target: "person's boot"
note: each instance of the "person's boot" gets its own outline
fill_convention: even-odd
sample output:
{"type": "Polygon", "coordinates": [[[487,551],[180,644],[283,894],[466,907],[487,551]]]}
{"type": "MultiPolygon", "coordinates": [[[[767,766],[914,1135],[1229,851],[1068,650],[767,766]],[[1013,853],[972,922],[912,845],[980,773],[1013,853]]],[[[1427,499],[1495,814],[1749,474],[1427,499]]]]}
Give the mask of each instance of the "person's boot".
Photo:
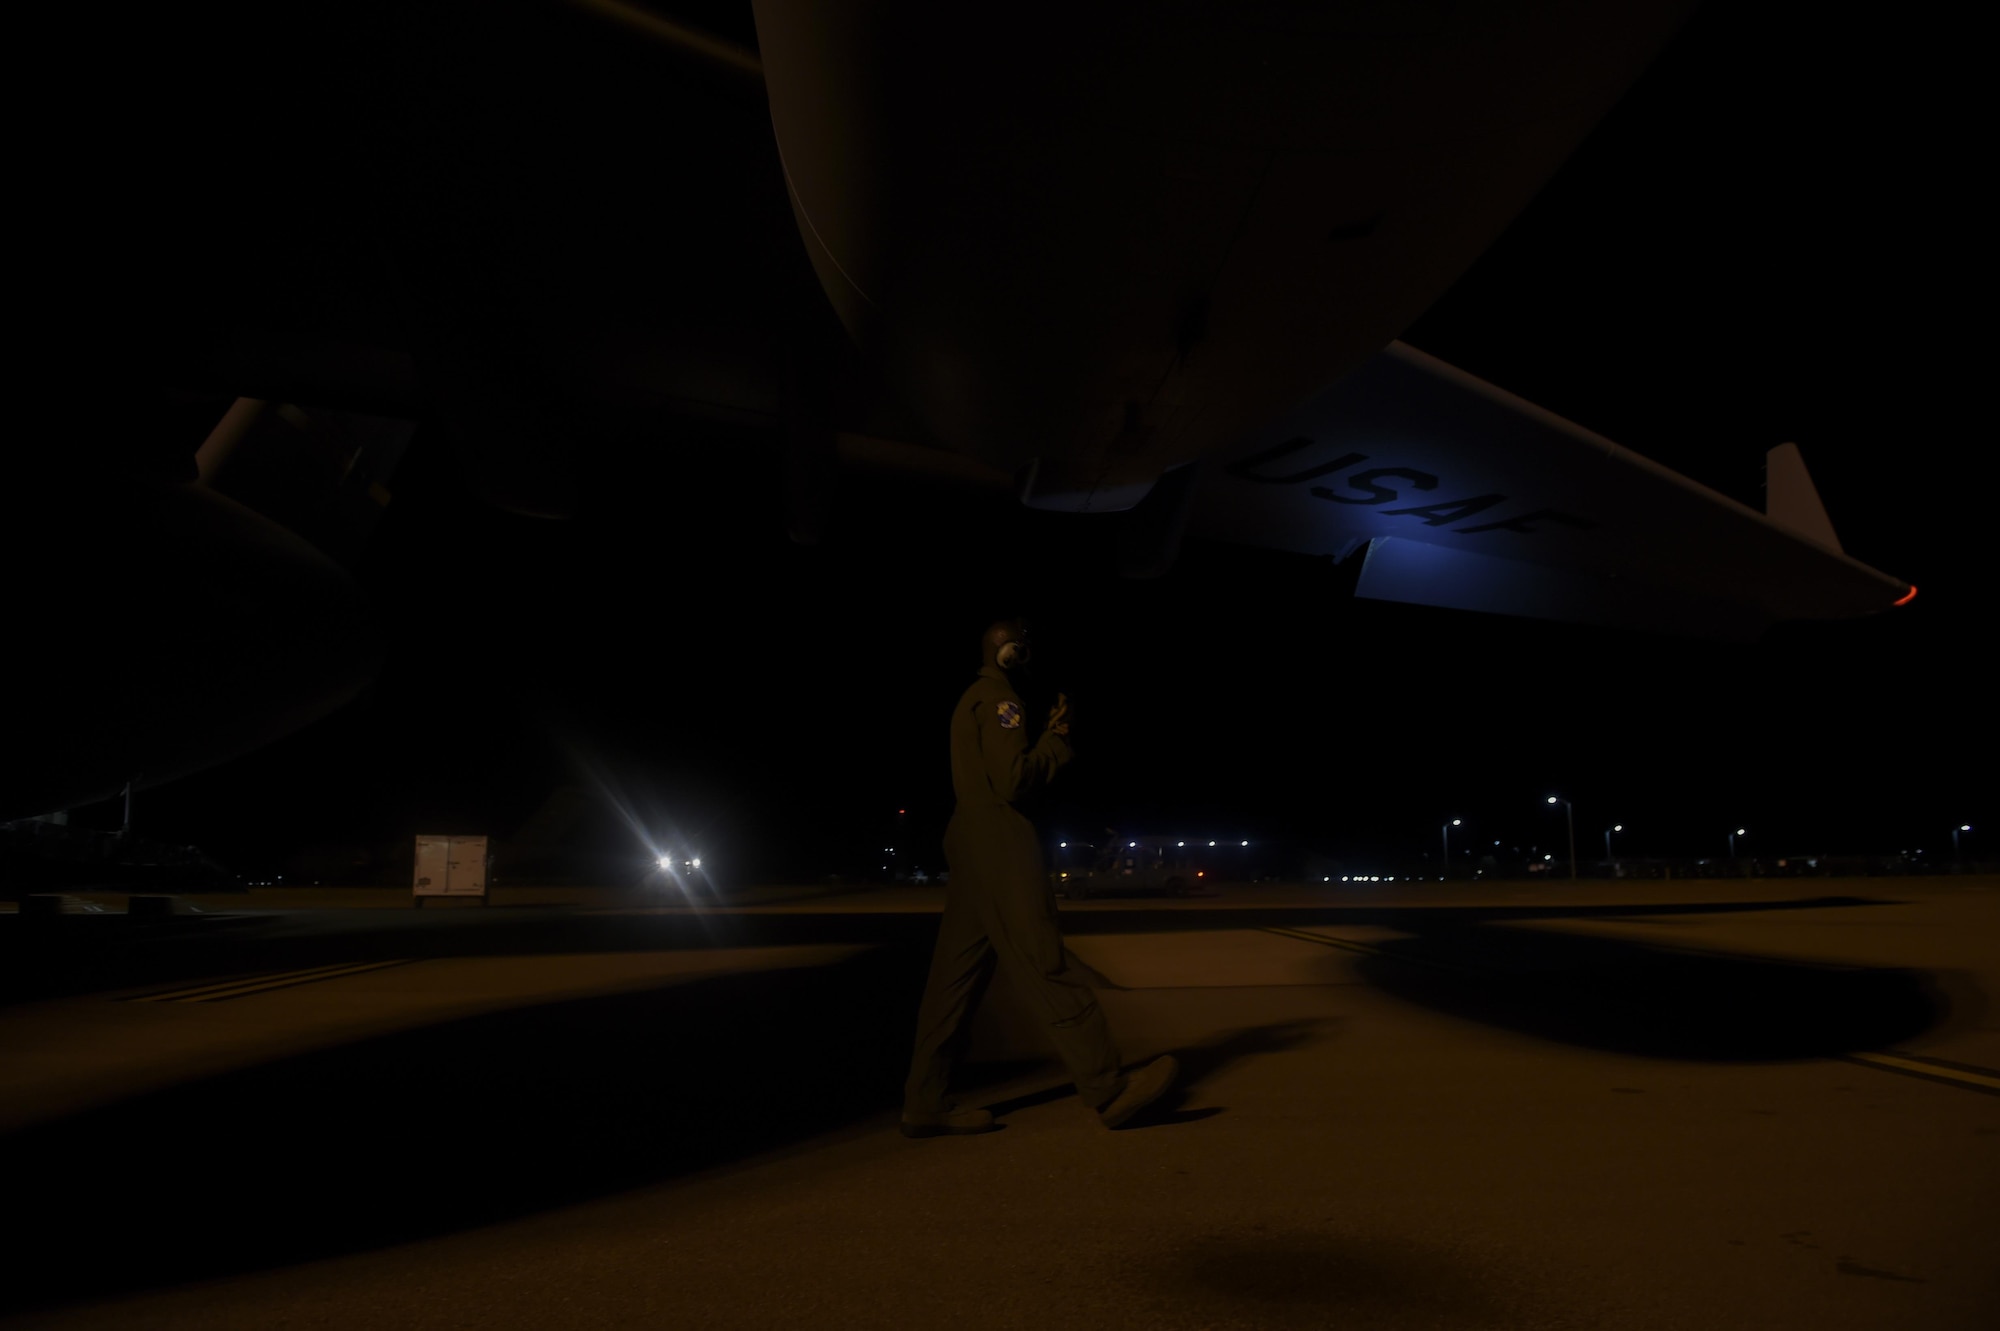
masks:
{"type": "Polygon", "coordinates": [[[940,1135],[970,1135],[993,1131],[996,1127],[993,1116],[988,1110],[981,1108],[963,1108],[949,1102],[942,1111],[934,1113],[918,1113],[906,1109],[902,1114],[900,1132],[907,1138],[922,1138],[940,1135]]]}
{"type": "Polygon", "coordinates": [[[1097,1110],[1099,1120],[1106,1128],[1117,1128],[1166,1092],[1178,1075],[1178,1062],[1172,1055],[1163,1055],[1127,1078],[1116,1096],[1097,1110]]]}

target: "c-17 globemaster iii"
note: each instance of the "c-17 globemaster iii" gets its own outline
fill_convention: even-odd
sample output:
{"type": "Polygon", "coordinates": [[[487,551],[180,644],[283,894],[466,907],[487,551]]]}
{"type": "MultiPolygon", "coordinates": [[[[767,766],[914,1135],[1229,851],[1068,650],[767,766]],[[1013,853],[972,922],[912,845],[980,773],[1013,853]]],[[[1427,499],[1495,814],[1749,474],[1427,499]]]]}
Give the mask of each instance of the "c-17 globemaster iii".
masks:
{"type": "Polygon", "coordinates": [[[1006,488],[1028,507],[1119,526],[1122,571],[1147,576],[1170,566],[1184,534],[1363,562],[1358,595],[1465,609],[1741,639],[1780,619],[1865,616],[1910,598],[1914,589],[1843,554],[1795,447],[1772,440],[1767,511],[1756,512],[1396,340],[1515,219],[1673,34],[1688,3],[1124,4],[957,11],[900,0],[758,0],[733,38],[625,0],[191,15],[157,62],[176,94],[147,103],[159,143],[249,172],[174,171],[138,207],[125,247],[153,280],[102,302],[98,424],[38,458],[15,488],[8,561],[21,586],[116,588],[111,601],[44,596],[13,715],[0,818],[40,814],[165,781],[259,746],[337,708],[373,677],[382,652],[352,569],[410,447],[448,446],[472,490],[505,510],[560,518],[574,510],[573,440],[609,418],[668,447],[679,422],[721,423],[782,455],[788,527],[809,542],[826,527],[828,477],[1006,488]],[[119,405],[170,391],[237,398],[199,445],[126,427],[156,417],[119,405]]]}

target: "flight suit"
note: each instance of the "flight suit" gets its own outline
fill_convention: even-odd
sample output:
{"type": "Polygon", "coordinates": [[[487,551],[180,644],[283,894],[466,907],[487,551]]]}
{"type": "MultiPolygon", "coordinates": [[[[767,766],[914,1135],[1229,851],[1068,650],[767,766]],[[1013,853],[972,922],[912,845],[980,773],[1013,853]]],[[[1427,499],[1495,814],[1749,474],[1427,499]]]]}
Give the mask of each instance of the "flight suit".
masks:
{"type": "Polygon", "coordinates": [[[963,695],[950,722],[951,769],[957,803],[943,842],[950,873],[946,903],[920,1012],[904,1108],[915,1113],[941,1112],[958,1042],[973,1001],[997,964],[1048,1030],[1085,1103],[1096,1108],[1113,1098],[1120,1086],[1118,1057],[1094,993],[1064,947],[1038,833],[1024,809],[1073,755],[1066,737],[1046,730],[1030,744],[1026,711],[1003,670],[987,665],[963,695]]]}

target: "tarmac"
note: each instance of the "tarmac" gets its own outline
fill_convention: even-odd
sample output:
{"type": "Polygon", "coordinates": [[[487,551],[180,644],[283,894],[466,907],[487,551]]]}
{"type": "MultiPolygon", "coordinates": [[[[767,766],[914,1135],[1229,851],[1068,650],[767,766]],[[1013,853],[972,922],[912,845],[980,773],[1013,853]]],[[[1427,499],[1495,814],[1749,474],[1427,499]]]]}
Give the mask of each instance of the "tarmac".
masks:
{"type": "Polygon", "coordinates": [[[965,1053],[965,1098],[995,1108],[1001,1132],[912,1142],[896,1134],[897,1100],[938,889],[761,888],[702,905],[619,890],[519,890],[418,910],[387,889],[273,889],[185,900],[173,919],[126,918],[120,898],[76,896],[60,918],[0,917],[0,1130],[14,1231],[0,1327],[833,1327],[1982,1328],[2000,1324],[2000,947],[2000,877],[1237,886],[1212,899],[1066,902],[1063,923],[1130,1062],[1175,1051],[1187,1071],[1181,1091],[1127,1128],[1107,1133],[1073,1099],[1039,1034],[996,982],[965,1053]]]}

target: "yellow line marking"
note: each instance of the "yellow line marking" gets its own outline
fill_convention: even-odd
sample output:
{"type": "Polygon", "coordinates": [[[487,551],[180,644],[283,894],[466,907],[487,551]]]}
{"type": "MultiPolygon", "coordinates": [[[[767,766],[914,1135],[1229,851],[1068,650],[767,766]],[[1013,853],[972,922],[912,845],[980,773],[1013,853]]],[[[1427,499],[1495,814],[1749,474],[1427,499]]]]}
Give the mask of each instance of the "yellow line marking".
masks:
{"type": "Polygon", "coordinates": [[[145,1002],[173,1001],[214,991],[232,988],[240,985],[262,983],[282,978],[305,976],[342,969],[353,963],[336,963],[291,971],[242,976],[223,981],[213,981],[140,996],[126,1001],[145,1002]]]}
{"type": "Polygon", "coordinates": [[[1261,931],[1277,935],[1339,948],[1370,955],[1383,955],[1380,949],[1360,942],[1319,935],[1302,929],[1286,926],[1260,926],[1261,931]]]}
{"type": "Polygon", "coordinates": [[[2000,1075],[1972,1071],[1962,1067],[1945,1065],[1918,1057],[1907,1057],[1877,1053],[1852,1053],[1845,1056],[1847,1060],[1890,1070],[1958,1084],[2000,1095],[2000,1075]]]}
{"type": "Polygon", "coordinates": [[[362,963],[340,963],[247,977],[172,990],[141,996],[127,1001],[181,1003],[214,1001],[282,987],[313,982],[403,964],[403,958],[389,961],[362,963]]]}
{"type": "Polygon", "coordinates": [[[1302,929],[1285,926],[1259,926],[1261,931],[1281,936],[1390,960],[1466,974],[1481,973],[1456,964],[1394,952],[1367,943],[1323,935],[1302,929]]]}
{"type": "Polygon", "coordinates": [[[269,977],[258,983],[235,986],[224,992],[215,992],[172,1000],[184,1003],[221,1001],[303,984],[314,983],[365,973],[405,964],[404,958],[367,963],[357,963],[308,975],[269,977]]]}

